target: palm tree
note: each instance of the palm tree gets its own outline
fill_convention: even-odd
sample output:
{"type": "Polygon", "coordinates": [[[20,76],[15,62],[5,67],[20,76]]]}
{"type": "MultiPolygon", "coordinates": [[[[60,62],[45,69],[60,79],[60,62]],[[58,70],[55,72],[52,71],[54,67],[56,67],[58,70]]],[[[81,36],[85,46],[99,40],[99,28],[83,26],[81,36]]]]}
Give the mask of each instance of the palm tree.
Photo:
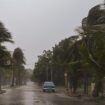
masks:
{"type": "MultiPolygon", "coordinates": [[[[68,75],[69,76],[65,78],[65,82],[66,84],[64,85],[67,85],[66,81],[67,81],[67,78],[69,83],[70,83],[70,87],[73,93],[76,93],[78,78],[77,80],[78,76],[78,74],[80,66],[79,64],[81,59],[80,60],[80,55],[78,49],[79,45],[78,47],[79,43],[79,37],[77,36],[71,36],[71,37],[61,41],[60,43],[53,48],[53,58],[55,62],[58,67],[58,68],[62,68],[63,69],[61,74],[61,71],[60,74],[62,75],[66,74],[65,73],[65,71],[68,75]]],[[[64,79],[62,77],[64,76],[62,76],[60,80],[64,79]]],[[[59,73],[58,75],[60,76],[59,73]]],[[[65,87],[68,88],[67,86],[65,87]]]]}
{"type": "Polygon", "coordinates": [[[12,39],[11,33],[9,32],[8,31],[4,26],[2,22],[0,22],[0,44],[4,43],[5,42],[13,42],[12,39]]]}
{"type": "Polygon", "coordinates": [[[48,50],[46,50],[48,51],[44,50],[42,55],[38,56],[38,61],[39,62],[35,63],[34,74],[35,79],[37,79],[39,83],[40,82],[48,81],[52,80],[53,75],[52,72],[52,68],[53,70],[52,65],[52,51],[48,50]]]}
{"type": "MultiPolygon", "coordinates": [[[[0,68],[4,68],[6,67],[7,61],[8,61],[10,57],[10,53],[3,44],[3,43],[8,42],[13,43],[11,33],[9,32],[8,31],[4,26],[2,22],[0,22],[0,68]]],[[[0,91],[1,89],[1,69],[0,70],[0,91]]]]}
{"type": "MultiPolygon", "coordinates": [[[[24,53],[22,52],[21,48],[17,48],[14,50],[14,52],[13,52],[13,60],[14,60],[14,63],[13,63],[13,79],[14,79],[14,77],[16,78],[16,83],[17,85],[21,85],[21,77],[20,76],[24,67],[24,64],[25,64],[25,57],[24,57],[24,53]],[[15,71],[14,70],[15,69],[15,71]],[[15,76],[14,75],[15,75],[15,76]]],[[[13,85],[14,83],[11,84],[13,85]]],[[[12,82],[14,82],[14,80],[12,82]]]]}
{"type": "Polygon", "coordinates": [[[103,27],[99,26],[95,25],[97,26],[92,25],[94,26],[88,26],[84,28],[80,29],[81,30],[83,31],[78,31],[81,37],[82,42],[81,45],[81,53],[83,61],[86,61],[82,63],[87,63],[89,65],[91,72],[93,69],[95,74],[93,74],[95,79],[95,87],[93,92],[93,96],[98,96],[99,94],[99,92],[101,92],[103,87],[102,86],[103,83],[102,82],[105,75],[104,76],[105,71],[104,67],[105,63],[104,65],[105,53],[105,32],[103,27]]]}

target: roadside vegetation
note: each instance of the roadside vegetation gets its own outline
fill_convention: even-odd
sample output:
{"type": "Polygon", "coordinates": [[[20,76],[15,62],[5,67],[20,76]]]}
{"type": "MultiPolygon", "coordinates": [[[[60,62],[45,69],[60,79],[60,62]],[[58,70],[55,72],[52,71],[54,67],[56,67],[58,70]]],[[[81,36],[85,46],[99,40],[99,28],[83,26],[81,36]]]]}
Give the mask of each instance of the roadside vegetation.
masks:
{"type": "Polygon", "coordinates": [[[2,86],[19,86],[23,84],[25,84],[26,80],[26,71],[24,66],[25,62],[25,59],[24,54],[21,49],[22,48],[16,48],[13,52],[12,50],[13,55],[12,53],[11,55],[11,51],[8,50],[5,44],[6,43],[11,43],[13,44],[14,42],[12,38],[12,37],[11,33],[7,30],[2,22],[0,22],[0,93],[4,92],[2,90],[2,86]]]}
{"type": "Polygon", "coordinates": [[[52,50],[45,51],[44,50],[42,55],[38,56],[38,62],[35,63],[35,66],[33,74],[34,80],[39,82],[40,83],[41,83],[48,80],[54,81],[56,85],[65,85],[68,90],[69,90],[71,95],[77,94],[78,91],[77,90],[82,88],[82,90],[80,94],[91,95],[95,97],[104,96],[104,92],[105,72],[105,11],[103,10],[99,10],[99,5],[90,9],[88,16],[82,20],[82,23],[80,28],[79,26],[76,30],[77,34],[75,35],[70,36],[70,37],[63,40],[62,40],[52,48],[52,50]],[[69,87],[68,85],[69,83],[69,87]],[[93,90],[92,88],[93,86],[93,90]]]}

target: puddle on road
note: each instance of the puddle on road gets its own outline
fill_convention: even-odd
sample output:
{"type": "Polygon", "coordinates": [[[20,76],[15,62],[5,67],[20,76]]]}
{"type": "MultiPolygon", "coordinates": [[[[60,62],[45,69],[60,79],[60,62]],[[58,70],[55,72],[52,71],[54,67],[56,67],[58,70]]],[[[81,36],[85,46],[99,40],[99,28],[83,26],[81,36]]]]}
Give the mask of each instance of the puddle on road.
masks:
{"type": "Polygon", "coordinates": [[[42,95],[41,95],[37,92],[41,92],[39,90],[35,90],[38,88],[34,87],[35,86],[31,84],[30,86],[30,84],[27,86],[20,87],[18,88],[10,89],[9,92],[8,92],[5,94],[0,96],[0,105],[56,105],[54,104],[49,103],[51,102],[46,102],[46,99],[43,98],[42,95]]]}

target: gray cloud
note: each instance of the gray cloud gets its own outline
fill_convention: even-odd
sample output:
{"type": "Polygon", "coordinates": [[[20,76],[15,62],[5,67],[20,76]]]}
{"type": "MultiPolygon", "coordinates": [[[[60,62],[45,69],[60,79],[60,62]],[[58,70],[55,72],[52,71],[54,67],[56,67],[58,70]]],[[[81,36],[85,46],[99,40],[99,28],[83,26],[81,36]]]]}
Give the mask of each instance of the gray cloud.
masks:
{"type": "Polygon", "coordinates": [[[17,47],[20,47],[25,50],[24,51],[27,61],[28,64],[31,64],[26,66],[29,67],[33,68],[34,66],[35,61],[37,61],[37,56],[41,54],[42,53],[44,49],[50,49],[57,43],[62,39],[66,38],[64,37],[69,37],[70,35],[74,35],[74,29],[81,24],[81,21],[83,17],[87,16],[89,9],[97,4],[102,3],[102,0],[56,0],[0,0],[0,19],[5,25],[12,34],[15,43],[14,45],[8,44],[7,45],[10,50],[12,50],[17,47]]]}

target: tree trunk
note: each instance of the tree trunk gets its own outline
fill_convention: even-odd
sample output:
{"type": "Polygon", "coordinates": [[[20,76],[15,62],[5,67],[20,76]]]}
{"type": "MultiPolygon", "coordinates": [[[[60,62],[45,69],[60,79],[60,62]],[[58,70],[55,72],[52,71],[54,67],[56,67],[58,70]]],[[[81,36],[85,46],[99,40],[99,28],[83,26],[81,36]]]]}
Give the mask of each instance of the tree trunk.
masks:
{"type": "Polygon", "coordinates": [[[12,81],[11,87],[14,87],[14,76],[13,74],[12,81]]]}
{"type": "Polygon", "coordinates": [[[77,80],[75,78],[73,85],[73,93],[76,94],[77,88],[77,80]]]}
{"type": "Polygon", "coordinates": [[[84,83],[84,94],[88,94],[88,75],[86,74],[84,74],[84,81],[83,79],[84,83]]]}
{"type": "Polygon", "coordinates": [[[95,86],[92,94],[94,97],[98,97],[101,92],[102,95],[103,90],[103,86],[102,79],[98,79],[95,84],[95,86]]]}
{"type": "Polygon", "coordinates": [[[15,81],[15,73],[13,65],[13,63],[11,68],[12,70],[12,82],[11,87],[14,87],[15,81]]]}
{"type": "Polygon", "coordinates": [[[2,90],[1,87],[1,71],[0,74],[0,92],[2,90]]]}
{"type": "Polygon", "coordinates": [[[70,78],[69,82],[70,80],[70,87],[71,93],[75,94],[77,89],[77,78],[74,76],[70,76],[69,80],[70,78]]]}
{"type": "Polygon", "coordinates": [[[0,91],[2,91],[2,87],[1,89],[2,83],[2,71],[0,71],[0,91]]]}

